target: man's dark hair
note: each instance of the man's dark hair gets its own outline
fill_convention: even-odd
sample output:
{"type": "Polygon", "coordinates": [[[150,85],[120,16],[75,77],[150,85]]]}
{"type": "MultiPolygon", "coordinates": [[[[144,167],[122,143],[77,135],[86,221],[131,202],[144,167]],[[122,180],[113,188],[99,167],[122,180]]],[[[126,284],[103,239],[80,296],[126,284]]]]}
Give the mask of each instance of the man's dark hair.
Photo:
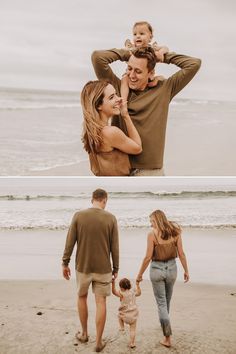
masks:
{"type": "Polygon", "coordinates": [[[125,278],[124,278],[120,280],[119,284],[120,288],[127,290],[131,289],[131,283],[129,279],[125,278]]]}
{"type": "Polygon", "coordinates": [[[152,47],[148,46],[149,47],[141,47],[136,49],[132,51],[132,55],[133,55],[137,58],[146,58],[147,60],[147,64],[148,72],[152,71],[154,68],[156,64],[157,60],[155,53],[152,47]]]}
{"type": "Polygon", "coordinates": [[[97,189],[93,192],[92,197],[92,199],[99,201],[101,201],[108,198],[108,195],[106,191],[102,189],[97,189]]]}

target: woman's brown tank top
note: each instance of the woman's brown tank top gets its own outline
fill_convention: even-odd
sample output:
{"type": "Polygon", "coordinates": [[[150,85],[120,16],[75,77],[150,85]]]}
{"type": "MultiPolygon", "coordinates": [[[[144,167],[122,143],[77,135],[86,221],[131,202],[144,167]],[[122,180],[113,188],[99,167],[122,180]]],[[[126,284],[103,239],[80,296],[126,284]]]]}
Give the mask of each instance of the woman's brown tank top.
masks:
{"type": "Polygon", "coordinates": [[[116,149],[113,149],[113,150],[109,152],[105,152],[91,153],[89,155],[91,171],[97,176],[128,176],[130,173],[131,168],[128,154],[116,149]]]}
{"type": "Polygon", "coordinates": [[[179,236],[169,238],[168,240],[163,240],[163,242],[159,242],[157,237],[154,232],[153,232],[155,239],[156,242],[155,242],[152,259],[154,261],[166,261],[177,257],[177,241],[179,237],[179,236]]]}

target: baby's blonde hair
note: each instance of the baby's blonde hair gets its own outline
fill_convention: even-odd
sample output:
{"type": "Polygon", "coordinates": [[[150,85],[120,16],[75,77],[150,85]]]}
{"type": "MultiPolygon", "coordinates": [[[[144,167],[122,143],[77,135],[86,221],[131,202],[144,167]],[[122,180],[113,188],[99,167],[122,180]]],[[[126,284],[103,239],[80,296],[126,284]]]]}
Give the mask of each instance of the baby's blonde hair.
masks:
{"type": "Polygon", "coordinates": [[[153,29],[151,25],[151,24],[146,21],[138,21],[140,22],[136,22],[133,26],[133,31],[135,27],[143,25],[146,25],[151,34],[153,35],[153,29]]]}

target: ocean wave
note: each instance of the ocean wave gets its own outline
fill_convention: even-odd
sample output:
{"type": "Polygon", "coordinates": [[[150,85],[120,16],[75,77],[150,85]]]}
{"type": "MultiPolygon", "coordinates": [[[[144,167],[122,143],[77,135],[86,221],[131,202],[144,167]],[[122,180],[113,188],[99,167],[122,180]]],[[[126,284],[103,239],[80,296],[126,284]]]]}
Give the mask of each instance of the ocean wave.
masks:
{"type": "Polygon", "coordinates": [[[33,109],[48,109],[55,108],[53,109],[64,108],[76,108],[81,107],[79,96],[80,97],[79,92],[56,91],[28,89],[8,89],[0,88],[0,105],[1,109],[8,110],[33,109]]]}
{"type": "Polygon", "coordinates": [[[82,104],[78,103],[66,103],[68,104],[62,103],[28,103],[20,104],[13,102],[15,103],[8,103],[0,102],[0,109],[5,110],[31,110],[35,109],[39,110],[48,109],[61,109],[80,108],[82,104]]]}
{"type": "MultiPolygon", "coordinates": [[[[33,231],[42,230],[47,231],[45,230],[52,231],[64,231],[68,230],[69,226],[70,225],[34,225],[36,226],[24,225],[20,226],[14,225],[10,225],[8,226],[0,226],[0,231],[33,231]]],[[[204,225],[198,224],[190,224],[186,223],[185,225],[184,223],[180,225],[184,229],[236,229],[236,224],[208,224],[204,225]]],[[[141,225],[131,224],[121,224],[119,225],[120,229],[149,229],[151,225],[145,224],[141,225]]]]}
{"type": "MultiPolygon", "coordinates": [[[[0,88],[0,105],[1,109],[10,110],[33,109],[37,110],[44,109],[81,108],[80,99],[80,92],[72,91],[57,91],[29,89],[12,89],[0,88]]],[[[214,105],[218,105],[223,102],[216,100],[203,99],[199,99],[177,98],[172,101],[170,105],[179,106],[196,105],[203,106],[211,104],[214,105]]],[[[222,101],[228,104],[236,102],[222,101]]]]}
{"type": "MultiPolygon", "coordinates": [[[[109,192],[109,197],[115,199],[115,198],[124,199],[137,199],[137,198],[141,199],[146,198],[152,199],[159,198],[166,199],[170,198],[177,199],[193,199],[216,198],[221,198],[236,197],[236,190],[231,190],[227,191],[190,191],[168,192],[164,191],[154,192],[109,192]]],[[[25,200],[29,201],[34,200],[41,200],[74,199],[84,199],[91,198],[91,194],[86,193],[81,193],[77,195],[19,195],[9,194],[0,196],[0,200],[25,200]]]]}

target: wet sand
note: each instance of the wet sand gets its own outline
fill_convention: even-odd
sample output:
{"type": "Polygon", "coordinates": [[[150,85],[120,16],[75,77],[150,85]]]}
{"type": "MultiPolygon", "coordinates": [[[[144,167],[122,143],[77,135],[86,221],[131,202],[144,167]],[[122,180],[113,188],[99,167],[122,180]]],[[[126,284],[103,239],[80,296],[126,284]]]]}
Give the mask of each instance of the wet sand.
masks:
{"type": "MultiPolygon", "coordinates": [[[[95,345],[95,327],[94,323],[95,309],[93,294],[89,294],[89,326],[90,338],[87,344],[78,343],[74,336],[79,327],[79,323],[76,311],[76,290],[74,281],[56,280],[54,281],[0,281],[1,297],[0,303],[1,313],[0,349],[1,354],[23,354],[33,354],[46,353],[50,354],[71,353],[92,353],[95,345]]],[[[172,341],[173,347],[168,352],[189,354],[190,353],[229,353],[233,354],[236,350],[236,340],[235,336],[236,324],[236,287],[226,286],[207,285],[178,282],[175,286],[171,307],[171,317],[173,334],[172,341]]],[[[108,299],[108,306],[107,321],[104,336],[108,342],[103,353],[167,353],[167,350],[158,343],[162,338],[162,334],[158,319],[156,304],[153,295],[150,281],[141,282],[142,296],[137,299],[140,313],[137,331],[136,349],[132,351],[128,348],[128,327],[126,333],[121,335],[118,329],[117,311],[119,304],[118,299],[112,295],[108,299]]]]}

